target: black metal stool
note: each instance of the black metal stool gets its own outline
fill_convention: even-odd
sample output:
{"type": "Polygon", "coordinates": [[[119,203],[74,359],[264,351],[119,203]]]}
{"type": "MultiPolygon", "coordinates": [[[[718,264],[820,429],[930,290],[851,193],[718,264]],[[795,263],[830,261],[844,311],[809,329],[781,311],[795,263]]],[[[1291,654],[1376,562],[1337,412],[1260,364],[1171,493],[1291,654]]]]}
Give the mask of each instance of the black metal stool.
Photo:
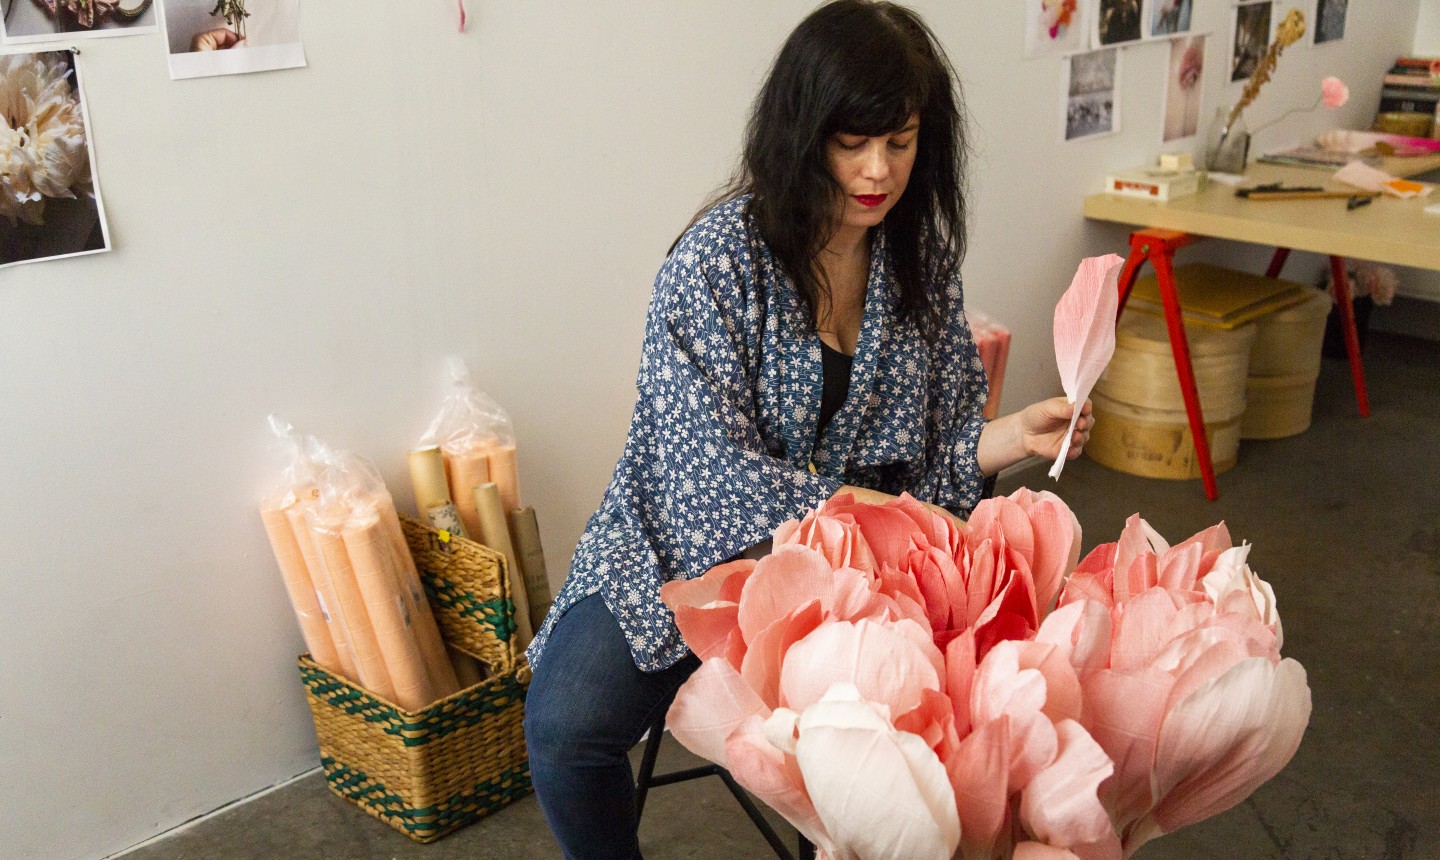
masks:
{"type": "Polygon", "coordinates": [[[656,760],[665,729],[665,712],[662,711],[650,728],[636,782],[636,809],[637,819],[642,815],[648,792],[650,788],[716,775],[721,779],[770,846],[781,860],[815,860],[815,847],[802,835],[798,835],[798,853],[793,855],[751,798],[726,769],[716,763],[659,775],[654,774],[656,760]]]}

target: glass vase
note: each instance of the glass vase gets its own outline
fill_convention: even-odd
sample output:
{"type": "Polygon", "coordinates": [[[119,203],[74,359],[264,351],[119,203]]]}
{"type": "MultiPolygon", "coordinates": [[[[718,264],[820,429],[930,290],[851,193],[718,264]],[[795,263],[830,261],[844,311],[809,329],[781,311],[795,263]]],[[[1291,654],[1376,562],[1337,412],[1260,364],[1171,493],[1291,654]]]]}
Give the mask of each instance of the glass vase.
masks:
{"type": "Polygon", "coordinates": [[[1243,112],[1227,130],[1226,123],[1230,110],[1223,106],[1218,109],[1207,134],[1205,153],[1205,168],[1210,171],[1234,174],[1244,173],[1250,142],[1250,135],[1244,121],[1243,112]]]}

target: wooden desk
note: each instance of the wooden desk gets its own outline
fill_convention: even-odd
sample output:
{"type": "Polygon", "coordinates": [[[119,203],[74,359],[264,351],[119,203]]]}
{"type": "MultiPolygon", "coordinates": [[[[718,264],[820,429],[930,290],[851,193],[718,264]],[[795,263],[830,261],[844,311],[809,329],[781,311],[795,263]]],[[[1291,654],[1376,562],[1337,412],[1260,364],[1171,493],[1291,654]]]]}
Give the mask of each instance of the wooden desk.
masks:
{"type": "MultiPolygon", "coordinates": [[[[1336,303],[1342,325],[1360,414],[1369,416],[1369,405],[1344,260],[1350,258],[1440,270],[1440,217],[1421,212],[1428,203],[1440,202],[1440,194],[1402,200],[1383,196],[1362,207],[1347,211],[1345,200],[1325,199],[1256,202],[1235,196],[1235,187],[1212,182],[1204,192],[1163,203],[1102,193],[1085,198],[1084,213],[1087,218],[1145,227],[1130,235],[1131,250],[1121,274],[1119,286],[1121,312],[1142,265],[1149,261],[1156,273],[1177,370],[1207,497],[1219,498],[1173,275],[1173,251],[1204,238],[1220,238],[1276,246],[1276,251],[1266,275],[1277,278],[1292,248],[1329,255],[1336,303]]],[[[1254,162],[1246,168],[1246,186],[1278,182],[1288,185],[1320,186],[1328,190],[1350,190],[1350,186],[1335,182],[1329,171],[1254,162]]],[[[1440,168],[1440,154],[1418,157],[1386,159],[1379,168],[1395,176],[1414,176],[1440,168]]]]}

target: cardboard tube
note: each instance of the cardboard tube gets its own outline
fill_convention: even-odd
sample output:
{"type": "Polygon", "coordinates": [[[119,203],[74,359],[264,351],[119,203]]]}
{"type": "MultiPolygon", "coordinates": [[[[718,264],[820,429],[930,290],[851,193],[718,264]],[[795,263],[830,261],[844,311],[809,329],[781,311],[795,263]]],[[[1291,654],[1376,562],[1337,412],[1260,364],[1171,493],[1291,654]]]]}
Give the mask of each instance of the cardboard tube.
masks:
{"type": "Polygon", "coordinates": [[[373,627],[378,647],[394,690],[394,701],[407,711],[418,711],[438,700],[416,632],[416,613],[406,591],[388,533],[378,515],[348,522],[343,531],[344,547],[353,569],[354,577],[373,627]]]}
{"type": "Polygon", "coordinates": [[[483,448],[472,448],[458,453],[442,452],[449,481],[450,497],[456,508],[468,536],[474,537],[480,534],[479,520],[474,500],[474,489],[478,486],[491,481],[487,451],[483,448]]]}
{"type": "Polygon", "coordinates": [[[490,480],[494,482],[499,490],[502,511],[508,511],[521,507],[515,445],[511,444],[506,445],[502,444],[491,449],[488,453],[490,480]]]}
{"type": "Polygon", "coordinates": [[[337,526],[324,522],[316,515],[307,514],[306,518],[315,547],[337,599],[338,606],[332,608],[348,631],[354,655],[360,685],[384,699],[394,701],[395,691],[381,654],[376,636],[345,547],[342,534],[337,526]]]}
{"type": "Polygon", "coordinates": [[[349,635],[337,613],[339,602],[312,538],[304,511],[299,505],[288,508],[285,512],[305,564],[316,587],[317,596],[338,658],[342,676],[356,683],[361,683],[349,635]]]}
{"type": "Polygon", "coordinates": [[[514,620],[520,646],[525,647],[533,638],[533,629],[531,625],[524,581],[517,564],[514,548],[510,539],[508,523],[502,509],[499,490],[494,483],[487,483],[476,488],[475,495],[481,526],[481,542],[505,557],[509,587],[514,608],[514,620]]]}
{"type": "Polygon", "coordinates": [[[390,538],[389,543],[402,575],[402,580],[414,608],[417,635],[437,697],[442,699],[461,688],[455,667],[447,654],[445,645],[423,587],[391,498],[387,495],[378,501],[380,519],[390,538]]]}
{"type": "Polygon", "coordinates": [[[507,512],[512,539],[525,584],[532,630],[539,630],[553,602],[535,510],[530,506],[507,512]]]}
{"type": "Polygon", "coordinates": [[[444,461],[439,447],[433,445],[410,450],[407,457],[417,509],[435,528],[465,537],[469,537],[450,496],[444,461]]]}
{"type": "Polygon", "coordinates": [[[269,504],[260,506],[260,514],[299,624],[307,650],[316,663],[333,673],[343,673],[343,669],[316,589],[289,520],[283,508],[269,504]]]}
{"type": "Polygon", "coordinates": [[[483,663],[470,655],[451,646],[447,646],[461,689],[466,689],[485,680],[488,676],[488,671],[483,663]]]}

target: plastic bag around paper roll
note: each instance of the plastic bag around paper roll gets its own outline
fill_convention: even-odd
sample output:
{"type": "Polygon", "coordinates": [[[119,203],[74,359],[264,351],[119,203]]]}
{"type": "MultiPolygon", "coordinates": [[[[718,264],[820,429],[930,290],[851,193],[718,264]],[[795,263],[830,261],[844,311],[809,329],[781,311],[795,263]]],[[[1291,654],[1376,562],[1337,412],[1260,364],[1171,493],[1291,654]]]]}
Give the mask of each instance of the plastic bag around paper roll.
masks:
{"type": "Polygon", "coordinates": [[[450,358],[449,365],[451,384],[450,393],[446,395],[438,413],[422,437],[421,444],[436,444],[448,452],[460,452],[516,444],[511,419],[500,405],[473,386],[467,365],[460,358],[450,358]]]}
{"type": "Polygon", "coordinates": [[[317,664],[336,674],[344,674],[344,669],[330,631],[326,611],[301,551],[299,542],[284,509],[270,503],[261,503],[260,515],[300,627],[306,648],[317,664]]]}
{"type": "Polygon", "coordinates": [[[372,517],[351,519],[343,528],[343,542],[394,693],[394,701],[406,710],[417,711],[439,699],[419,643],[417,614],[392,548],[390,536],[378,513],[372,517]]]}
{"type": "Polygon", "coordinates": [[[394,701],[395,689],[389,675],[369,613],[344,542],[343,529],[348,516],[347,511],[331,506],[305,511],[305,521],[319,561],[317,575],[329,581],[329,590],[336,595],[336,605],[331,608],[332,616],[338,617],[348,635],[355,662],[358,684],[383,698],[394,701]]]}

